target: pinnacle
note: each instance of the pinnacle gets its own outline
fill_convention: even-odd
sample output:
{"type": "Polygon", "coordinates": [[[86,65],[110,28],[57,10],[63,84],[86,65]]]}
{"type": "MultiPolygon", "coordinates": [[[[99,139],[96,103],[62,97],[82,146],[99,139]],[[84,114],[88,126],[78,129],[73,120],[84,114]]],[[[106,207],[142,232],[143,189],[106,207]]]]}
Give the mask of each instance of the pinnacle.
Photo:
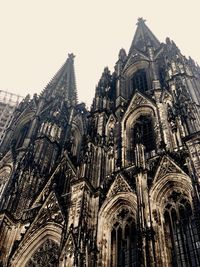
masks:
{"type": "Polygon", "coordinates": [[[43,92],[43,95],[45,92],[45,95],[49,97],[57,95],[62,95],[63,97],[63,92],[65,98],[68,102],[71,106],[72,105],[76,104],[77,99],[76,84],[75,80],[74,61],[75,56],[73,53],[69,53],[66,61],[60,69],[54,76],[53,78],[46,87],[43,92]]]}
{"type": "Polygon", "coordinates": [[[137,21],[136,25],[142,24],[140,23],[145,23],[146,21],[146,20],[142,18],[144,17],[139,17],[138,19],[138,23],[137,21]]]}
{"type": "Polygon", "coordinates": [[[132,42],[131,47],[129,51],[129,54],[135,49],[142,52],[146,52],[148,47],[150,46],[155,48],[156,49],[160,46],[160,42],[148,27],[145,23],[146,20],[139,16],[137,24],[137,28],[132,42]]]}
{"type": "Polygon", "coordinates": [[[74,60],[75,56],[73,53],[68,53],[68,57],[67,60],[74,60]]]}

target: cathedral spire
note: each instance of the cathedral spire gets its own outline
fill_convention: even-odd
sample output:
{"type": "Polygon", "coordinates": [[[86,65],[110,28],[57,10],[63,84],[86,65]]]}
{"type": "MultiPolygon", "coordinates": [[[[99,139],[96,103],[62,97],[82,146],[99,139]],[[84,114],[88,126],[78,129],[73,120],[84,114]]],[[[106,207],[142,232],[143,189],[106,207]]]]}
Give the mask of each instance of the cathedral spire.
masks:
{"type": "Polygon", "coordinates": [[[151,46],[155,48],[156,49],[160,46],[160,42],[159,41],[147,26],[145,23],[145,20],[142,18],[138,18],[137,27],[132,43],[130,48],[129,53],[130,54],[134,49],[135,48],[140,51],[145,52],[147,49],[147,47],[151,46]]]}
{"type": "Polygon", "coordinates": [[[47,85],[42,94],[46,99],[53,97],[60,97],[66,101],[67,101],[70,106],[72,105],[76,105],[77,103],[77,93],[75,77],[74,64],[74,59],[75,57],[73,53],[69,53],[66,61],[60,69],[55,75],[52,79],[47,85]]]}

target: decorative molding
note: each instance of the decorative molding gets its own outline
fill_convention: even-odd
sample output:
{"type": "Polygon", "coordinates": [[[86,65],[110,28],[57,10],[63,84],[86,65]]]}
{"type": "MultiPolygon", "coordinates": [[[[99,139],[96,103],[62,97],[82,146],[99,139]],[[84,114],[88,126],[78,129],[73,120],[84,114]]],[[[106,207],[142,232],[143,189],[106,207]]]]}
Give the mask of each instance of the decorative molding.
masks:
{"type": "Polygon", "coordinates": [[[124,192],[133,192],[133,191],[129,185],[121,174],[118,174],[116,178],[110,188],[110,189],[107,194],[107,198],[110,198],[114,196],[119,193],[124,192]]]}
{"type": "Polygon", "coordinates": [[[186,175],[186,173],[171,159],[167,156],[165,154],[161,160],[161,161],[155,175],[154,182],[154,183],[159,180],[161,179],[168,174],[173,173],[186,175]]]}

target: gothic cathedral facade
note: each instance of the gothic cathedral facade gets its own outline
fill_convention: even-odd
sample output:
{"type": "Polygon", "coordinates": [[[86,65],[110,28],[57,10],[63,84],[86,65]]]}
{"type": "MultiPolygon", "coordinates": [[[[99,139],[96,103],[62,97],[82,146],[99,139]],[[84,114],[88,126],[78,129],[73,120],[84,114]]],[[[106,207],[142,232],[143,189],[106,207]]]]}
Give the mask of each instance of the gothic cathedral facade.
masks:
{"type": "Polygon", "coordinates": [[[0,266],[11,267],[175,267],[200,267],[200,201],[199,196],[200,166],[200,67],[190,58],[184,57],[174,42],[167,38],[165,43],[161,43],[147,26],[144,20],[140,17],[129,52],[121,48],[113,73],[105,68],[97,86],[92,106],[89,112],[83,103],[78,103],[77,98],[74,67],[74,55],[70,53],[67,60],[39,96],[27,97],[23,100],[13,114],[13,118],[1,143],[0,152],[0,266]]]}

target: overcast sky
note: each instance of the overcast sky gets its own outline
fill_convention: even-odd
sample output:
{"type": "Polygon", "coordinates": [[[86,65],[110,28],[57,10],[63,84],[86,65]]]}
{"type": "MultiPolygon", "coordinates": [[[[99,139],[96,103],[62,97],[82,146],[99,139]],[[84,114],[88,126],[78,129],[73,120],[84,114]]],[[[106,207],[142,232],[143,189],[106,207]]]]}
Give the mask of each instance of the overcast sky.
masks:
{"type": "Polygon", "coordinates": [[[137,19],[139,16],[145,18],[149,27],[161,42],[168,36],[173,39],[181,50],[186,56],[190,55],[196,61],[200,63],[200,0],[169,0],[165,1],[159,0],[71,0],[0,0],[0,33],[1,37],[0,62],[0,89],[5,90],[25,96],[27,94],[39,93],[45,86],[66,60],[68,53],[72,52],[76,55],[75,62],[75,67],[79,101],[83,101],[90,105],[94,94],[95,87],[105,66],[108,66],[112,72],[114,65],[117,60],[119,49],[123,47],[128,51],[132,41],[136,27],[137,19]]]}

